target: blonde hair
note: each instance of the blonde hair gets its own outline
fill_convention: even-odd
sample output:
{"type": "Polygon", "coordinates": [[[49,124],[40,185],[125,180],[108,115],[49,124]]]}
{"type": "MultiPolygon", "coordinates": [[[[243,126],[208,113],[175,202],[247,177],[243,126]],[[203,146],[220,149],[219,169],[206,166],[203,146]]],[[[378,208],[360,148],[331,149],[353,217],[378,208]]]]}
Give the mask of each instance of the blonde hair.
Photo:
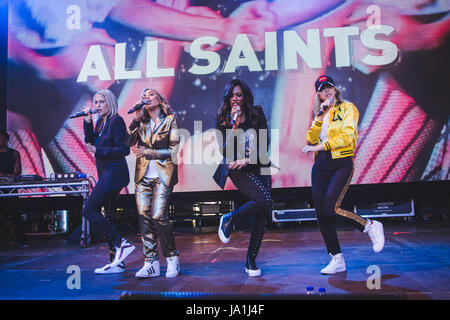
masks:
{"type": "Polygon", "coordinates": [[[95,93],[93,97],[93,101],[94,100],[96,95],[100,95],[104,97],[108,111],[106,114],[106,118],[110,118],[118,113],[118,104],[116,96],[110,91],[110,90],[106,89],[104,90],[100,90],[95,93]]]}
{"type": "MultiPolygon", "coordinates": [[[[313,109],[314,117],[319,112],[321,103],[325,102],[323,101],[325,100],[320,99],[319,92],[316,92],[316,94],[314,98],[314,102],[313,109]]],[[[341,104],[344,101],[342,97],[342,93],[340,89],[338,87],[334,87],[336,91],[336,97],[337,105],[341,104]]]]}

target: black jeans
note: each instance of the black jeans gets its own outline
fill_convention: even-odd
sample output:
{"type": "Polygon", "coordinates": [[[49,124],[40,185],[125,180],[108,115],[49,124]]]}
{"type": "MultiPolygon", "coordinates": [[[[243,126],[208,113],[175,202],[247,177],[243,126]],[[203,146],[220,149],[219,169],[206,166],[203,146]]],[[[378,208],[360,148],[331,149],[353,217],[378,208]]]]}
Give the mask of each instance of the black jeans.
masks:
{"type": "Polygon", "coordinates": [[[252,220],[249,246],[248,248],[247,257],[254,260],[257,256],[261,245],[265,230],[266,217],[270,213],[272,205],[271,190],[271,175],[259,175],[244,169],[239,170],[231,170],[229,175],[236,188],[249,200],[240,207],[236,209],[231,213],[234,219],[235,216],[251,215],[252,220]]]}
{"type": "Polygon", "coordinates": [[[82,215],[91,223],[91,233],[94,229],[102,235],[105,235],[110,246],[120,247],[122,237],[114,227],[109,220],[104,217],[101,213],[101,209],[109,200],[118,196],[121,190],[105,191],[108,190],[107,182],[105,182],[100,179],[95,186],[88,198],[83,208],[82,215]]]}
{"type": "Polygon", "coordinates": [[[331,158],[331,153],[326,151],[321,151],[317,154],[312,171],[312,191],[314,204],[319,228],[324,240],[327,249],[330,254],[334,255],[341,252],[336,230],[336,224],[341,223],[351,226],[363,232],[366,220],[351,212],[341,209],[340,206],[353,176],[353,158],[349,157],[334,159],[331,158]]]}

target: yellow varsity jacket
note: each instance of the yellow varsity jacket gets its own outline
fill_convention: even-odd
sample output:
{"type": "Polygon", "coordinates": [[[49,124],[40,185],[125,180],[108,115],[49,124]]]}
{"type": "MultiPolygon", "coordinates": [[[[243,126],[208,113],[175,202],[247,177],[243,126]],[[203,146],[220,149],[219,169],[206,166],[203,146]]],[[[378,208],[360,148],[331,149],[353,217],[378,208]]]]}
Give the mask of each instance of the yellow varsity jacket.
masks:
{"type": "MultiPolygon", "coordinates": [[[[358,134],[357,131],[357,127],[359,116],[359,112],[353,103],[345,101],[338,105],[334,104],[329,113],[328,141],[324,145],[326,151],[330,150],[333,159],[353,156],[356,144],[358,134]]],[[[320,144],[320,134],[323,122],[320,121],[315,118],[311,127],[307,133],[307,140],[310,144],[315,145],[320,144]]]]}

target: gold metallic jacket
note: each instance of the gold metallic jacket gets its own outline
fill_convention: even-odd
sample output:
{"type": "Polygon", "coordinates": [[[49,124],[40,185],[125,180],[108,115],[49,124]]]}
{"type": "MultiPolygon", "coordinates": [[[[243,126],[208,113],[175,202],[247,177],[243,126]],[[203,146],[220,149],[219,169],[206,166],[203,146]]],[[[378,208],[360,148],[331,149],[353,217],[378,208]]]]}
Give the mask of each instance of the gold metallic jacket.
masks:
{"type": "MultiPolygon", "coordinates": [[[[328,142],[323,143],[326,151],[330,150],[333,159],[353,156],[358,135],[357,131],[357,127],[359,116],[359,112],[353,103],[345,101],[338,105],[335,104],[329,112],[328,142]]],[[[307,141],[314,146],[320,143],[320,134],[323,122],[317,120],[317,117],[307,133],[307,141]]]]}
{"type": "Polygon", "coordinates": [[[128,129],[128,136],[127,145],[132,146],[137,142],[139,146],[143,146],[146,148],[144,157],[137,158],[135,172],[135,184],[140,183],[146,173],[150,160],[154,160],[158,171],[158,175],[161,181],[165,186],[170,187],[174,186],[178,181],[177,166],[172,159],[176,159],[180,140],[177,123],[174,114],[166,116],[161,111],[159,121],[156,125],[154,132],[152,133],[149,123],[143,123],[139,121],[133,120],[128,129]]]}

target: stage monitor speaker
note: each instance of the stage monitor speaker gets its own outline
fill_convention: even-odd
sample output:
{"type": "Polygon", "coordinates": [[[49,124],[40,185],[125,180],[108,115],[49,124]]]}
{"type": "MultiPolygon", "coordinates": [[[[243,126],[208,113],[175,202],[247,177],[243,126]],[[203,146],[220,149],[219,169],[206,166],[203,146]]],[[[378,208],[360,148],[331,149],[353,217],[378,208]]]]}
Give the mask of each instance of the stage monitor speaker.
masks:
{"type": "MultiPolygon", "coordinates": [[[[414,205],[414,201],[413,199],[405,201],[385,201],[364,205],[354,206],[354,212],[364,218],[393,217],[406,217],[415,215],[414,205]]],[[[272,221],[277,223],[281,222],[302,221],[311,221],[316,219],[315,208],[302,208],[299,209],[272,210],[272,221]]]]}
{"type": "Polygon", "coordinates": [[[311,221],[316,220],[315,208],[306,208],[304,209],[294,209],[276,210],[272,210],[272,221],[275,222],[281,222],[304,221],[311,221]]]}
{"type": "Polygon", "coordinates": [[[355,205],[354,212],[363,217],[402,217],[413,216],[415,215],[414,204],[414,200],[410,200],[398,201],[382,201],[366,205],[356,206],[355,205]]]}

